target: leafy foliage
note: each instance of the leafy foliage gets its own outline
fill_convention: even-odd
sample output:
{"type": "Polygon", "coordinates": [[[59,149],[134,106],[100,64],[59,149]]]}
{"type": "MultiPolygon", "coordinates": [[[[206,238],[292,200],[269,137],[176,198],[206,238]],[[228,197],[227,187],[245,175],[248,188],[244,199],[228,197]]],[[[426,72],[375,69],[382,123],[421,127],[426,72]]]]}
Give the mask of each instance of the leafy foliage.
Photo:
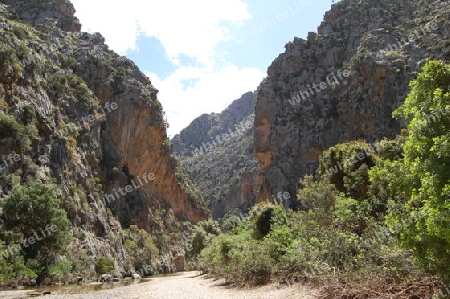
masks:
{"type": "Polygon", "coordinates": [[[73,269],[73,265],[71,261],[65,260],[60,260],[62,261],[57,261],[52,264],[49,268],[49,275],[57,277],[61,279],[61,278],[65,278],[70,274],[73,269]]]}
{"type": "Polygon", "coordinates": [[[2,141],[5,139],[14,137],[21,129],[21,127],[17,122],[13,116],[8,115],[1,112],[0,115],[0,140],[2,141]]]}
{"type": "Polygon", "coordinates": [[[74,94],[77,99],[85,109],[90,109],[93,107],[94,103],[94,97],[91,91],[84,80],[81,78],[77,76],[72,76],[69,82],[71,87],[73,88],[74,94]]]}
{"type": "Polygon", "coordinates": [[[298,190],[297,198],[304,210],[286,212],[283,206],[263,203],[257,205],[251,210],[249,218],[243,220],[228,234],[217,236],[200,254],[200,261],[213,272],[225,276],[231,275],[236,279],[259,283],[267,281],[272,277],[294,273],[308,279],[313,278],[347,283],[358,281],[362,276],[366,279],[382,277],[397,284],[408,283],[408,275],[421,273],[405,250],[397,246],[395,233],[383,223],[388,212],[387,199],[377,200],[377,194],[382,192],[384,185],[379,181],[372,185],[368,175],[375,165],[381,165],[384,156],[395,158],[401,156],[399,141],[384,140],[373,145],[361,141],[338,145],[329,149],[320,159],[322,172],[317,175],[315,180],[312,176],[305,176],[300,182],[302,188],[298,190]],[[335,177],[327,175],[325,170],[338,163],[343,165],[335,177]]]}
{"type": "Polygon", "coordinates": [[[3,244],[3,242],[0,242],[0,283],[11,281],[20,281],[24,280],[33,279],[37,277],[36,272],[26,266],[23,255],[20,252],[15,254],[8,253],[8,247],[3,244]]]}
{"type": "Polygon", "coordinates": [[[269,234],[273,229],[275,225],[281,226],[286,224],[287,220],[285,211],[283,206],[271,204],[264,203],[257,206],[257,208],[253,209],[250,214],[253,219],[254,224],[253,233],[254,237],[259,240],[269,234]]]}
{"type": "Polygon", "coordinates": [[[15,52],[13,48],[7,44],[0,42],[0,74],[4,74],[8,71],[8,67],[18,62],[17,55],[16,57],[15,52]]]}
{"type": "Polygon", "coordinates": [[[144,268],[144,265],[151,265],[153,261],[157,258],[159,254],[159,250],[151,237],[145,230],[141,229],[134,225],[131,225],[129,230],[125,230],[125,236],[124,247],[127,252],[131,258],[131,261],[136,269],[144,268]]]}
{"type": "Polygon", "coordinates": [[[107,274],[111,273],[114,269],[114,259],[105,257],[99,257],[95,262],[95,270],[97,274],[107,274]]]}
{"type": "Polygon", "coordinates": [[[23,249],[26,260],[31,259],[37,259],[42,262],[52,260],[59,253],[64,250],[68,240],[68,236],[69,221],[65,211],[59,207],[59,201],[56,194],[57,190],[55,185],[36,183],[30,186],[16,186],[13,190],[10,196],[6,198],[2,205],[6,217],[4,224],[6,230],[13,236],[10,241],[17,241],[25,239],[34,238],[38,235],[43,240],[37,241],[23,249]]]}
{"type": "Polygon", "coordinates": [[[405,119],[407,123],[407,135],[404,146],[404,159],[396,161],[388,161],[373,174],[374,180],[380,180],[381,176],[386,175],[385,181],[392,179],[387,184],[391,201],[391,215],[387,218],[390,225],[399,234],[401,243],[404,247],[413,249],[416,257],[426,268],[432,270],[450,280],[450,180],[450,65],[439,61],[430,61],[425,66],[422,73],[410,84],[411,90],[403,106],[394,111],[393,115],[405,119]]]}
{"type": "Polygon", "coordinates": [[[30,105],[24,105],[26,106],[22,107],[21,116],[21,121],[25,126],[29,125],[35,120],[36,116],[36,112],[34,108],[30,105]]]}
{"type": "Polygon", "coordinates": [[[203,249],[207,247],[215,237],[221,233],[218,221],[200,221],[193,229],[192,235],[190,240],[191,248],[191,254],[193,257],[197,257],[203,249]]]}

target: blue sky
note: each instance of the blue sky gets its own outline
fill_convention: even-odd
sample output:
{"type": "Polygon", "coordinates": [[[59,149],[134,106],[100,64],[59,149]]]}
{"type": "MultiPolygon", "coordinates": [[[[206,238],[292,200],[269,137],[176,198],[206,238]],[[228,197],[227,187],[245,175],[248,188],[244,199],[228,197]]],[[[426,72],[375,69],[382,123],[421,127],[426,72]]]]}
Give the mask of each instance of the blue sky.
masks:
{"type": "Polygon", "coordinates": [[[167,133],[172,137],[185,127],[195,118],[203,113],[220,112],[232,102],[246,92],[255,90],[265,76],[269,64],[283,51],[286,43],[293,40],[294,36],[306,38],[308,31],[316,31],[323,18],[324,13],[331,8],[332,0],[183,0],[130,0],[126,1],[86,0],[72,0],[77,11],[76,15],[83,25],[82,31],[101,32],[110,48],[134,61],[144,73],[149,76],[154,86],[160,91],[158,96],[163,106],[170,125],[167,133]]]}

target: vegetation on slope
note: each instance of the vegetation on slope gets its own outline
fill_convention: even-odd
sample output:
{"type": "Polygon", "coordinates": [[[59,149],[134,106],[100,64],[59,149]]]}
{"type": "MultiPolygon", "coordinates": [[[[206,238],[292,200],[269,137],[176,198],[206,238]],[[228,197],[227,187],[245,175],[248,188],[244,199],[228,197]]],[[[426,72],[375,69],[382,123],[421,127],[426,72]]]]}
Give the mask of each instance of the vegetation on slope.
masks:
{"type": "Polygon", "coordinates": [[[209,244],[199,255],[200,262],[212,272],[235,281],[250,281],[254,283],[263,283],[275,278],[283,278],[288,284],[307,281],[325,284],[323,290],[324,298],[424,298],[433,294],[446,298],[438,292],[450,279],[449,223],[450,217],[449,185],[450,125],[450,65],[439,61],[430,61],[416,80],[411,83],[412,90],[404,104],[393,114],[405,119],[408,125],[407,130],[395,140],[383,140],[373,144],[357,141],[337,145],[324,152],[320,159],[320,165],[315,177],[303,176],[297,198],[305,209],[297,212],[284,210],[281,206],[271,203],[262,203],[253,208],[248,218],[241,219],[240,223],[230,231],[212,239],[209,244]]]}

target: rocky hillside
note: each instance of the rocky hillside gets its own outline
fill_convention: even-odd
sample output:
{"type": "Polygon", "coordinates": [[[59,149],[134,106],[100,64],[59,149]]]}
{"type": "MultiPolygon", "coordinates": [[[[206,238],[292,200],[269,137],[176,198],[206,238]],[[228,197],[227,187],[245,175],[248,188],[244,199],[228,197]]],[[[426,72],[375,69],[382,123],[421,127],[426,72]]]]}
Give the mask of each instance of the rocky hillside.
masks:
{"type": "Polygon", "coordinates": [[[197,186],[205,201],[211,210],[215,219],[220,218],[230,212],[234,213],[246,210],[256,202],[258,188],[262,183],[257,171],[257,161],[253,154],[253,129],[255,96],[254,92],[248,92],[234,102],[220,114],[204,114],[199,117],[172,139],[174,152],[179,156],[190,176],[197,186]]]}
{"type": "Polygon", "coordinates": [[[132,225],[150,234],[160,253],[159,257],[153,257],[152,266],[155,272],[169,272],[181,267],[180,257],[184,256],[183,243],[189,224],[180,221],[196,222],[208,218],[209,213],[200,198],[191,187],[191,183],[180,174],[167,137],[162,107],[157,98],[158,91],[134,63],[108,49],[101,34],[80,33],[81,24],[74,16],[75,9],[68,0],[34,0],[30,1],[0,0],[0,152],[3,161],[12,154],[18,157],[7,164],[0,174],[1,202],[18,186],[26,186],[36,181],[43,184],[55,182],[59,189],[59,198],[70,219],[71,251],[83,254],[92,270],[93,261],[100,256],[114,257],[116,272],[132,272],[138,263],[124,249],[123,229],[128,229],[132,225]]]}
{"type": "MultiPolygon", "coordinates": [[[[351,140],[360,139],[370,142],[387,137],[394,138],[399,132],[402,124],[391,117],[391,112],[401,104],[409,90],[408,82],[413,78],[428,59],[439,59],[448,60],[450,56],[450,27],[448,17],[450,10],[450,2],[431,0],[416,1],[398,0],[342,0],[326,13],[317,33],[309,33],[307,39],[296,38],[285,46],[286,51],[277,57],[268,70],[268,77],[259,87],[255,110],[254,149],[259,163],[260,175],[264,177],[264,185],[257,201],[261,201],[279,192],[289,192],[294,199],[301,176],[316,171],[318,155],[331,146],[351,140]]],[[[285,205],[295,205],[291,202],[285,205]]]]}

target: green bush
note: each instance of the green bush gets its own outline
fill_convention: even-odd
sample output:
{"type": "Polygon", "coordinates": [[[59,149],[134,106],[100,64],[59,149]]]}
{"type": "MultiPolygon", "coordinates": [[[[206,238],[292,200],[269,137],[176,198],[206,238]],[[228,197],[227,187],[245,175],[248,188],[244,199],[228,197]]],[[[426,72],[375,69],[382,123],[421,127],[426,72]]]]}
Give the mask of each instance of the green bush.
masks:
{"type": "Polygon", "coordinates": [[[263,203],[255,206],[250,212],[250,216],[254,223],[253,234],[256,239],[261,239],[271,232],[272,228],[276,225],[282,225],[286,224],[287,220],[286,213],[283,206],[281,205],[263,203]]]}
{"type": "Polygon", "coordinates": [[[73,265],[71,261],[65,260],[61,260],[63,261],[57,261],[52,264],[49,268],[49,275],[57,277],[60,279],[65,278],[71,273],[73,269],[73,265]]]}
{"type": "Polygon", "coordinates": [[[37,241],[33,244],[29,243],[27,247],[23,249],[26,260],[31,259],[37,259],[44,264],[51,261],[58,255],[64,251],[69,240],[68,231],[70,223],[64,210],[60,206],[60,201],[57,196],[57,186],[49,184],[35,183],[29,186],[22,186],[18,185],[14,187],[10,195],[2,202],[2,206],[5,217],[4,224],[5,229],[20,236],[19,240],[31,238],[36,238],[35,233],[44,239],[41,241],[37,241]]]}
{"type": "Polygon", "coordinates": [[[346,143],[335,145],[324,152],[319,159],[319,173],[323,179],[327,179],[332,184],[340,191],[356,199],[365,199],[367,195],[367,189],[369,185],[367,170],[374,166],[379,159],[377,155],[378,150],[376,145],[371,145],[362,141],[354,141],[346,143]]]}
{"type": "Polygon", "coordinates": [[[58,73],[51,76],[48,80],[48,85],[52,88],[51,92],[57,96],[64,94],[65,91],[66,93],[67,87],[67,79],[65,75],[61,74],[58,73]]]}
{"type": "Polygon", "coordinates": [[[21,127],[19,123],[18,124],[14,117],[3,113],[4,112],[0,112],[0,141],[2,141],[6,139],[14,137],[21,131],[21,127]]]}
{"type": "Polygon", "coordinates": [[[20,281],[24,280],[33,279],[37,277],[36,272],[26,266],[22,252],[12,254],[8,251],[8,247],[0,240],[0,283],[15,281],[20,281]]]}
{"type": "Polygon", "coordinates": [[[0,72],[4,74],[7,69],[7,67],[13,64],[18,62],[17,56],[15,55],[15,51],[13,48],[6,44],[2,42],[0,42],[0,72]]]}
{"type": "Polygon", "coordinates": [[[209,243],[217,236],[221,233],[219,225],[217,221],[201,221],[193,228],[193,232],[190,241],[191,246],[192,250],[190,252],[193,257],[197,257],[204,248],[206,248],[209,243]]]}
{"type": "Polygon", "coordinates": [[[199,259],[204,266],[210,269],[215,273],[223,275],[231,275],[237,279],[252,280],[259,282],[263,282],[270,278],[271,271],[275,264],[274,260],[269,253],[268,247],[264,245],[261,241],[254,240],[251,236],[250,230],[248,232],[237,235],[221,235],[213,239],[210,245],[200,253],[199,259]]]}
{"type": "Polygon", "coordinates": [[[107,274],[111,273],[114,269],[114,259],[105,257],[99,257],[95,262],[95,270],[97,274],[107,274]]]}
{"type": "Polygon", "coordinates": [[[23,40],[27,38],[28,38],[28,31],[21,25],[15,24],[12,28],[13,33],[15,34],[18,39],[23,40]]]}
{"type": "Polygon", "coordinates": [[[94,105],[94,97],[91,91],[84,80],[77,76],[75,75],[70,78],[69,83],[74,92],[74,95],[78,101],[82,106],[84,108],[88,110],[92,108],[94,105]]]}
{"type": "Polygon", "coordinates": [[[124,248],[127,252],[136,270],[143,268],[146,265],[151,265],[156,259],[159,255],[159,249],[155,244],[152,238],[145,230],[141,229],[134,225],[131,225],[129,230],[125,230],[124,240],[124,248]]]}
{"type": "Polygon", "coordinates": [[[36,117],[36,112],[34,108],[30,105],[26,105],[22,107],[21,112],[21,122],[26,126],[32,124],[36,117]]]}

